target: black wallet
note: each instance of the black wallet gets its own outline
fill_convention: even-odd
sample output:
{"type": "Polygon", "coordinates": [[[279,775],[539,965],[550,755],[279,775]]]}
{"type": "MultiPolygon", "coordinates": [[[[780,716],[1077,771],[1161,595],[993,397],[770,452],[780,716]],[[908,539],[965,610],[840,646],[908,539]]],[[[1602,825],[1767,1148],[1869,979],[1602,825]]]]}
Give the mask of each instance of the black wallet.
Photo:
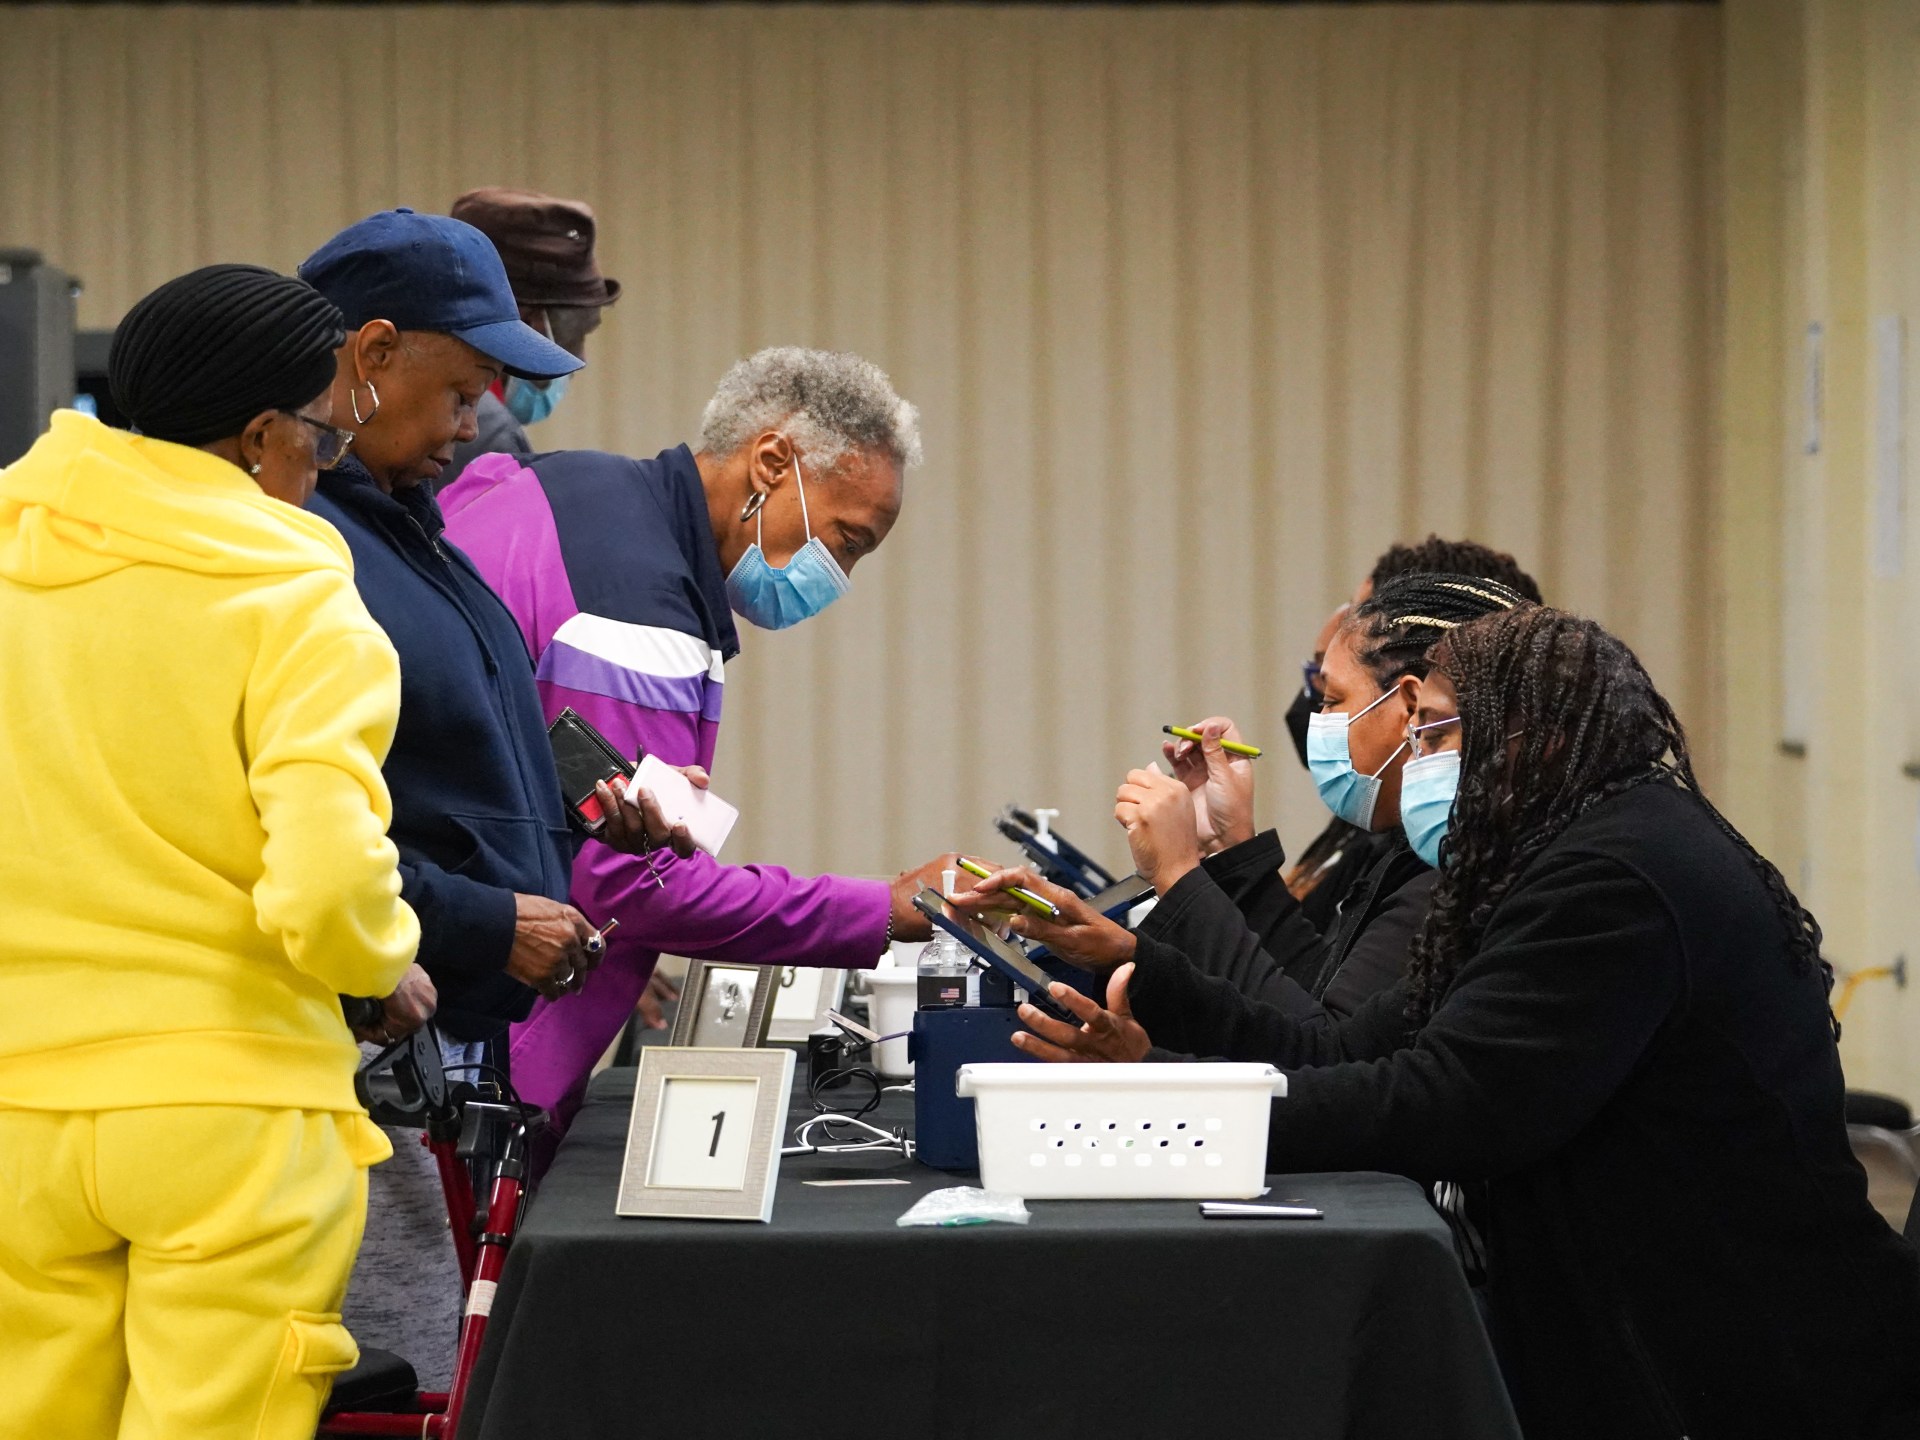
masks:
{"type": "Polygon", "coordinates": [[[595,787],[598,782],[623,784],[633,776],[639,755],[633,760],[626,759],[588,722],[569,706],[551,724],[548,732],[568,814],[573,824],[588,835],[596,834],[605,821],[595,787]]]}

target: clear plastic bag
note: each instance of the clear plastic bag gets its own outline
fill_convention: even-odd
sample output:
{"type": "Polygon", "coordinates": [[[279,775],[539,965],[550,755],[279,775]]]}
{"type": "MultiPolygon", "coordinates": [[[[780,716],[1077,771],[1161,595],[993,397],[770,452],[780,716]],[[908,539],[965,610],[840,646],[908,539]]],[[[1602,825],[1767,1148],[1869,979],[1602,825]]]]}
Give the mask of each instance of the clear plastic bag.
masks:
{"type": "Polygon", "coordinates": [[[928,1193],[895,1222],[900,1227],[932,1226],[955,1227],[1000,1222],[1024,1225],[1030,1222],[1030,1213],[1021,1197],[972,1187],[950,1187],[928,1193]]]}

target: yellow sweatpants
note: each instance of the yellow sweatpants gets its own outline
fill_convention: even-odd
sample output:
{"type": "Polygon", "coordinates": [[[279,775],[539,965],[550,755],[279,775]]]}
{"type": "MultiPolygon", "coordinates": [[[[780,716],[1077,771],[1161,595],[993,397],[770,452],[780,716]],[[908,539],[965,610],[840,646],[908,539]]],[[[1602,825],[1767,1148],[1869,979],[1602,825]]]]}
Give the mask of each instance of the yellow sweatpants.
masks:
{"type": "Polygon", "coordinates": [[[171,1106],[94,1112],[0,1110],[0,1436],[140,1440],[310,1440],[334,1374],[354,1364],[358,1350],[338,1315],[364,1224],[368,1166],[391,1153],[384,1137],[361,1115],[214,1106],[171,1106]]]}

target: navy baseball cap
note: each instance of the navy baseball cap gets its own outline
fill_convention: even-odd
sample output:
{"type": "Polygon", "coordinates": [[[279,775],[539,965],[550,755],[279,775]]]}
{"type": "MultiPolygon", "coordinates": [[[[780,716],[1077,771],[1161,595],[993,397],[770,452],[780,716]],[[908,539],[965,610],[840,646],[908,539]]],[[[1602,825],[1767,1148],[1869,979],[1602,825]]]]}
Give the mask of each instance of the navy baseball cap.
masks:
{"type": "Polygon", "coordinates": [[[300,265],[298,275],[341,309],[350,332],[377,318],[387,320],[400,329],[452,334],[503,365],[508,373],[536,380],[552,379],[581,369],[584,362],[523,322],[501,258],[492,241],[482,231],[458,219],[400,209],[379,212],[342,230],[300,265]]]}

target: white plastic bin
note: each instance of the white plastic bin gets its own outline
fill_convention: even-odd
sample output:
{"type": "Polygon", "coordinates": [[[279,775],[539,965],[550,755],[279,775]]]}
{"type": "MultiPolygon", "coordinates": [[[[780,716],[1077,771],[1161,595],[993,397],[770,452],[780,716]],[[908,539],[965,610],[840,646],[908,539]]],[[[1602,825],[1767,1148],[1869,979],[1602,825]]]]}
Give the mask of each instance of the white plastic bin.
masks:
{"type": "Polygon", "coordinates": [[[1286,1094],[1286,1077],[1270,1065],[1243,1063],[1049,1065],[1029,1063],[978,1063],[961,1066],[956,1079],[957,1094],[975,1100],[982,1187],[1033,1199],[1235,1199],[1257,1197],[1264,1185],[1271,1101],[1286,1094]]]}
{"type": "Polygon", "coordinates": [[[867,974],[870,987],[870,1027],[881,1036],[900,1034],[900,1038],[885,1041],[875,1048],[875,1064],[881,1075],[897,1078],[913,1075],[913,1065],[908,1056],[908,1041],[904,1033],[911,1030],[917,1005],[918,974],[916,968],[877,968],[867,974]]]}

